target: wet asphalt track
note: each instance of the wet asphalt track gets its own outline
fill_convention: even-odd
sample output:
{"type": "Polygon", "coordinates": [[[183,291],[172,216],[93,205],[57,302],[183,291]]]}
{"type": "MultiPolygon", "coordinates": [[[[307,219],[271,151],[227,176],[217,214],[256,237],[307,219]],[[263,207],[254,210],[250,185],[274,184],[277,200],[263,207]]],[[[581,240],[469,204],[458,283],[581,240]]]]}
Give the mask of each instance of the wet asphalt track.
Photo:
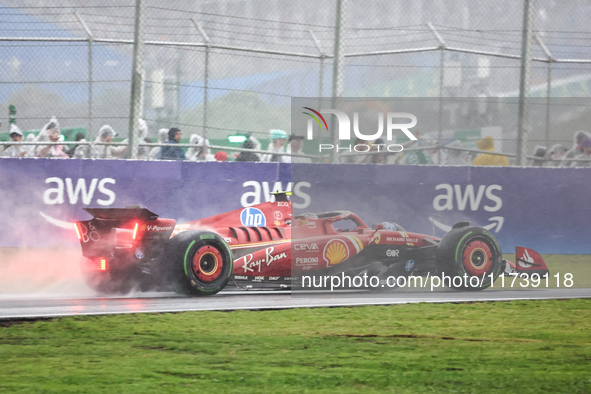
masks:
{"type": "Polygon", "coordinates": [[[480,292],[463,292],[445,289],[438,291],[396,291],[385,294],[358,292],[298,292],[293,294],[289,292],[253,291],[225,291],[211,297],[191,298],[178,296],[172,293],[138,293],[123,297],[112,297],[106,298],[65,296],[11,295],[0,295],[0,320],[15,319],[28,319],[83,315],[100,315],[134,313],[155,313],[215,310],[247,310],[280,309],[306,307],[320,307],[397,304],[427,302],[505,301],[509,300],[544,299],[591,298],[591,289],[563,289],[534,289],[502,290],[490,289],[480,292]]]}

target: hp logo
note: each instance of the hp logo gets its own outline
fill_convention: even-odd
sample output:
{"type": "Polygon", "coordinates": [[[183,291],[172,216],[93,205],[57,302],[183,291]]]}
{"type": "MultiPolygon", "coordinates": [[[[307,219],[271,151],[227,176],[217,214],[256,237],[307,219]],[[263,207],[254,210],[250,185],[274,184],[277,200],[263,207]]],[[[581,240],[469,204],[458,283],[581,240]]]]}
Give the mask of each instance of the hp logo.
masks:
{"type": "Polygon", "coordinates": [[[251,207],[243,209],[240,215],[241,224],[245,226],[256,227],[265,226],[266,222],[265,217],[261,210],[251,207]]]}

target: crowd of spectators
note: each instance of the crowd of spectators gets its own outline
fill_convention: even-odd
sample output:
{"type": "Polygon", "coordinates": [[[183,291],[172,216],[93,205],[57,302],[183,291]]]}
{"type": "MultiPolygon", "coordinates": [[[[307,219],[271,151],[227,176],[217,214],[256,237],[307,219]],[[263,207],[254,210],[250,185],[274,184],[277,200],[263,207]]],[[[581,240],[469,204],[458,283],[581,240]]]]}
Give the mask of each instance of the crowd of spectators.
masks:
{"type": "MultiPolygon", "coordinates": [[[[256,137],[249,134],[238,152],[229,154],[222,150],[212,153],[209,140],[197,134],[190,134],[188,145],[180,145],[183,134],[181,129],[175,127],[159,129],[157,142],[162,146],[138,146],[137,159],[148,160],[226,161],[301,163],[327,162],[326,157],[313,160],[303,150],[304,136],[295,134],[290,135],[283,130],[275,129],[270,130],[268,147],[265,151],[256,137]]],[[[367,150],[344,155],[343,159],[345,163],[368,164],[436,164],[455,166],[479,165],[484,166],[510,166],[509,158],[501,153],[496,152],[493,137],[486,136],[476,141],[476,149],[466,149],[459,140],[440,147],[435,139],[423,138],[404,144],[404,150],[400,152],[390,152],[385,150],[384,140],[378,139],[372,142],[358,140],[355,144],[362,143],[367,150]]],[[[53,116],[37,135],[29,132],[25,141],[35,144],[20,144],[24,138],[23,132],[13,122],[9,133],[10,141],[0,146],[0,156],[16,158],[29,157],[58,158],[119,159],[129,157],[129,140],[125,139],[119,142],[113,142],[118,133],[109,125],[101,126],[95,139],[90,143],[82,132],[75,136],[75,143],[66,145],[59,143],[62,139],[58,120],[53,116]]],[[[529,159],[528,166],[575,167],[591,167],[591,133],[578,131],[573,134],[573,145],[569,148],[559,144],[555,144],[549,148],[537,145],[529,159]]],[[[148,124],[142,119],[138,119],[139,140],[148,144],[153,142],[148,136],[148,124]]]]}

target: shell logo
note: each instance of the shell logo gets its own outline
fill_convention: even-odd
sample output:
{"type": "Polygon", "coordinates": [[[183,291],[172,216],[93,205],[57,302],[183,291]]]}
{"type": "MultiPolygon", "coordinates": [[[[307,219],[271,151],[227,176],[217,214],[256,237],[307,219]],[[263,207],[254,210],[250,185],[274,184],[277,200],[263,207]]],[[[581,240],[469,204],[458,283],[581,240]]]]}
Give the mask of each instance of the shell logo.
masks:
{"type": "Polygon", "coordinates": [[[335,265],[340,263],[349,257],[349,251],[348,247],[345,242],[339,239],[329,241],[324,249],[323,253],[323,257],[326,262],[327,260],[327,266],[335,265]]]}

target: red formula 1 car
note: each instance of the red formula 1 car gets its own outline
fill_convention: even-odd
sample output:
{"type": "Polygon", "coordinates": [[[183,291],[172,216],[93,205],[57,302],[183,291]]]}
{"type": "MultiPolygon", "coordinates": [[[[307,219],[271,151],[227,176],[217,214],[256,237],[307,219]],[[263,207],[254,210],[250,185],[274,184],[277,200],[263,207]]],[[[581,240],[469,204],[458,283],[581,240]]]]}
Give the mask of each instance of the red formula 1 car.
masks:
{"type": "Polygon", "coordinates": [[[387,286],[393,288],[397,278],[428,275],[451,278],[445,284],[455,288],[480,290],[491,286],[500,274],[548,274],[548,268],[538,253],[530,249],[518,247],[516,265],[504,260],[498,242],[492,234],[483,228],[471,226],[466,222],[458,223],[442,238],[407,231],[396,223],[384,222],[368,226],[355,214],[349,211],[339,211],[292,216],[292,207],[286,193],[275,193],[277,200],[178,225],[173,219],[164,219],[143,207],[111,208],[85,208],[94,219],[75,222],[76,231],[82,246],[84,276],[90,287],[103,294],[120,294],[133,290],[171,290],[192,295],[208,295],[217,293],[230,283],[243,288],[290,288],[302,283],[301,278],[325,278],[345,275],[349,278],[365,277],[376,278],[371,287],[383,287],[386,280],[395,280],[387,286]],[[464,280],[450,280],[460,277],[464,280]]]}

